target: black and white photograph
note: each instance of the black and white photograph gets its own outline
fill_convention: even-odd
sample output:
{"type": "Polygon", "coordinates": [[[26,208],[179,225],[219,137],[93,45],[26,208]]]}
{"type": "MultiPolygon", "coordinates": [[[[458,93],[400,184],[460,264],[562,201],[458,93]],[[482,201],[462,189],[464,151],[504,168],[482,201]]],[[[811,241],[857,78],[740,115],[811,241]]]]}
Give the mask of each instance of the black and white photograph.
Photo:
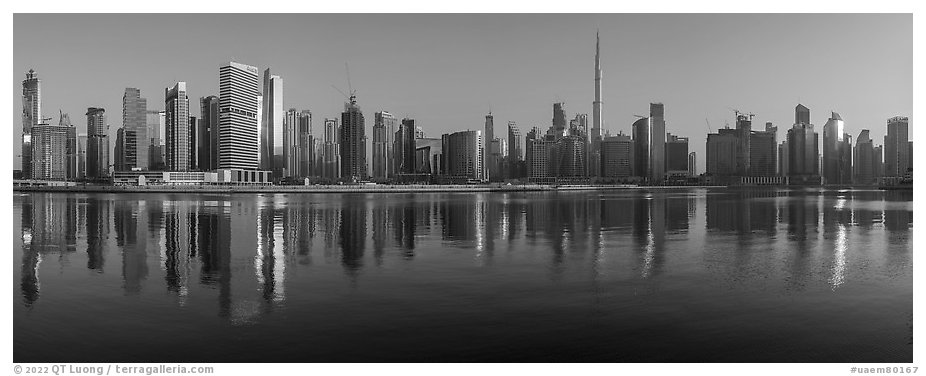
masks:
{"type": "MultiPolygon", "coordinates": [[[[12,141],[11,257],[12,375],[329,374],[342,370],[318,365],[433,364],[420,374],[593,372],[607,374],[918,374],[914,348],[913,189],[915,68],[914,5],[902,2],[885,11],[842,12],[838,8],[779,12],[631,12],[547,3],[506,11],[419,11],[406,7],[384,13],[382,4],[326,13],[304,4],[284,13],[286,3],[230,2],[236,6],[161,9],[44,8],[11,13],[12,141]],[[466,368],[512,362],[520,368],[466,368]]],[[[374,368],[342,368],[349,373],[385,372],[374,368]]]]}

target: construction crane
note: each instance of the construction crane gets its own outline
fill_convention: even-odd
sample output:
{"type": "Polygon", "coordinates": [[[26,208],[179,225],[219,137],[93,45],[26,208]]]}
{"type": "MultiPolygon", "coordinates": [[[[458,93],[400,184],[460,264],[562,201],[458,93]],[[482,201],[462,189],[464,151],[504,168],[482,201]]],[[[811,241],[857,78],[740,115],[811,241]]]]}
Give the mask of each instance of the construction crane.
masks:
{"type": "Polygon", "coordinates": [[[706,124],[708,132],[709,133],[711,133],[712,129],[711,125],[710,124],[708,119],[706,117],[705,119],[706,124]]]}
{"type": "Polygon", "coordinates": [[[349,95],[339,88],[332,84],[331,86],[344,96],[346,100],[347,100],[352,104],[356,104],[356,91],[352,87],[349,71],[349,67],[347,62],[345,62],[345,66],[348,86],[349,91],[349,95]]]}
{"type": "Polygon", "coordinates": [[[733,111],[737,117],[741,115],[749,116],[749,120],[752,121],[753,117],[757,116],[754,113],[742,111],[728,106],[727,108],[733,111]]]}

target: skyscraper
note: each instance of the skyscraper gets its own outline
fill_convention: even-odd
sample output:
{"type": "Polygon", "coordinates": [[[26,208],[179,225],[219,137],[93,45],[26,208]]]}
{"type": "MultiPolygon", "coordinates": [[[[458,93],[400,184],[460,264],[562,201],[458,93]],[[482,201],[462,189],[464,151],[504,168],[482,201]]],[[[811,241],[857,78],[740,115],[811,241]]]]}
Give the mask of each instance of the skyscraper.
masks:
{"type": "Polygon", "coordinates": [[[738,137],[739,141],[736,146],[736,174],[740,176],[751,176],[751,170],[750,161],[752,126],[751,128],[752,118],[746,114],[736,111],[736,129],[738,133],[738,137]]]}
{"type": "Polygon", "coordinates": [[[308,177],[313,175],[314,167],[314,149],[315,145],[312,133],[312,114],[310,110],[302,110],[298,115],[298,123],[296,129],[296,159],[298,162],[297,170],[295,173],[297,177],[302,178],[308,177]]]}
{"type": "MultiPolygon", "coordinates": [[[[416,125],[414,119],[404,118],[401,122],[399,129],[394,136],[395,165],[399,174],[411,174],[415,173],[415,150],[416,142],[415,131],[416,125]]],[[[484,157],[480,154],[480,158],[484,157]]]]}
{"type": "Polygon", "coordinates": [[[106,121],[105,114],[105,110],[101,108],[90,107],[86,113],[88,138],[87,143],[87,178],[93,180],[109,177],[109,156],[110,150],[109,135],[109,127],[106,121]]]}
{"type": "Polygon", "coordinates": [[[887,133],[884,139],[884,154],[883,159],[884,167],[883,176],[888,177],[903,177],[909,167],[910,155],[908,125],[909,121],[908,117],[898,116],[887,119],[887,133]]]}
{"type": "Polygon", "coordinates": [[[665,178],[665,142],[666,138],[664,114],[664,105],[661,103],[650,103],[650,117],[649,150],[650,154],[649,161],[649,170],[648,179],[651,184],[661,184],[665,178]]]}
{"type": "Polygon", "coordinates": [[[68,176],[68,134],[72,127],[69,126],[40,123],[32,126],[31,130],[33,153],[32,179],[43,180],[65,180],[68,176]]]}
{"type": "Polygon", "coordinates": [[[341,177],[349,180],[356,181],[367,179],[366,166],[365,125],[364,118],[359,105],[357,105],[356,96],[351,95],[349,99],[349,103],[345,103],[344,110],[341,115],[340,145],[341,151],[341,177]]]}
{"type": "Polygon", "coordinates": [[[852,150],[851,143],[851,135],[845,133],[845,129],[844,122],[838,113],[832,112],[831,116],[823,127],[823,158],[822,173],[825,183],[830,184],[847,184],[851,183],[852,150]]]}
{"type": "Polygon", "coordinates": [[[483,158],[487,180],[497,179],[498,177],[497,167],[498,163],[492,149],[492,142],[495,140],[494,135],[494,118],[490,111],[485,117],[485,130],[483,134],[484,138],[484,143],[483,158]]]}
{"type": "Polygon", "coordinates": [[[485,180],[485,175],[483,163],[484,144],[481,131],[460,131],[453,133],[443,135],[442,142],[442,150],[445,167],[444,174],[454,178],[478,180],[482,181],[485,180]]]}
{"type": "Polygon", "coordinates": [[[564,103],[560,102],[553,104],[553,111],[552,126],[554,137],[558,139],[565,136],[567,132],[566,124],[566,116],[564,107],[564,103]]]}
{"type": "Polygon", "coordinates": [[[856,144],[854,150],[853,157],[854,184],[869,185],[875,183],[875,167],[877,163],[874,151],[873,142],[870,137],[870,133],[868,129],[862,129],[856,140],[856,144]]]}
{"type": "Polygon", "coordinates": [[[150,141],[146,122],[147,102],[145,98],[140,97],[140,90],[136,88],[125,88],[123,99],[123,112],[122,116],[124,133],[123,151],[124,157],[124,166],[125,170],[131,170],[135,168],[146,170],[149,168],[149,149],[150,141]]]}
{"type": "Polygon", "coordinates": [[[520,166],[524,156],[522,147],[523,143],[521,132],[514,121],[508,121],[508,145],[509,175],[514,178],[519,178],[523,177],[523,173],[521,170],[520,166]]]}
{"type": "Polygon", "coordinates": [[[41,101],[41,82],[34,70],[30,69],[26,74],[26,79],[22,81],[22,99],[23,115],[22,113],[21,160],[22,176],[27,178],[33,176],[32,171],[32,157],[33,145],[31,133],[33,126],[42,123],[41,101]]]}
{"type": "Polygon", "coordinates": [[[262,114],[260,132],[260,169],[273,171],[275,180],[282,177],[284,166],[274,166],[274,156],[284,154],[284,118],[286,114],[283,103],[283,82],[280,76],[272,74],[269,68],[264,71],[263,82],[263,93],[262,114]]]}
{"type": "Polygon", "coordinates": [[[750,141],[749,164],[749,176],[762,177],[772,177],[777,175],[777,151],[778,147],[777,140],[777,128],[767,121],[765,131],[751,131],[750,141]]]}
{"type": "Polygon", "coordinates": [[[204,171],[210,171],[218,168],[218,137],[219,115],[219,98],[215,96],[200,97],[200,110],[199,127],[200,133],[197,139],[199,160],[197,164],[199,168],[204,171]]]}
{"type": "Polygon", "coordinates": [[[298,111],[293,107],[286,112],[286,117],[284,121],[283,146],[283,177],[294,180],[304,178],[309,176],[310,165],[311,159],[310,155],[311,149],[311,119],[312,115],[309,110],[298,111]]]}
{"type": "Polygon", "coordinates": [[[814,130],[814,125],[809,123],[810,119],[810,113],[808,108],[798,103],[795,109],[795,116],[796,122],[788,132],[787,136],[788,162],[788,176],[791,182],[802,184],[819,184],[819,139],[818,135],[814,130]]]}
{"type": "Polygon", "coordinates": [[[258,68],[234,62],[227,65],[220,67],[219,94],[219,120],[218,167],[223,169],[227,168],[242,169],[255,169],[259,168],[258,159],[258,120],[257,116],[258,68]]]}
{"type": "Polygon", "coordinates": [[[688,176],[691,177],[695,177],[698,175],[697,172],[697,156],[696,152],[690,152],[688,156],[688,176]]]}
{"type": "Polygon", "coordinates": [[[633,172],[634,176],[645,178],[649,175],[650,143],[649,144],[650,130],[650,119],[645,117],[641,117],[632,124],[632,135],[634,147],[634,154],[633,163],[634,163],[633,172]]]}
{"type": "Polygon", "coordinates": [[[633,141],[629,135],[618,134],[620,135],[606,137],[601,140],[600,149],[600,163],[601,169],[600,176],[604,178],[627,178],[633,175],[633,141]]]}
{"type": "Polygon", "coordinates": [[[163,170],[165,166],[164,150],[166,129],[165,112],[157,110],[148,110],[146,114],[147,131],[150,144],[148,153],[149,157],[149,170],[163,170]]]}
{"type": "Polygon", "coordinates": [[[395,118],[387,112],[383,111],[375,112],[374,119],[372,142],[372,177],[375,179],[384,180],[391,177],[392,173],[389,169],[392,165],[390,157],[390,151],[394,148],[389,143],[390,138],[387,123],[388,121],[394,129],[395,118]]]}
{"type": "Polygon", "coordinates": [[[718,129],[716,133],[708,133],[706,143],[706,174],[714,176],[730,176],[736,174],[737,147],[740,142],[738,130],[726,128],[724,129],[718,129]]]}
{"type": "Polygon", "coordinates": [[[326,118],[324,124],[324,134],[322,152],[323,156],[322,169],[322,177],[332,180],[339,179],[341,170],[340,165],[341,161],[340,154],[340,147],[338,143],[340,138],[338,134],[339,133],[338,120],[326,118]]]}
{"type": "Polygon", "coordinates": [[[170,171],[188,171],[190,167],[190,125],[189,102],[187,96],[186,82],[178,82],[173,87],[165,88],[165,119],[166,123],[165,148],[166,169],[170,171]]]}
{"type": "Polygon", "coordinates": [[[188,126],[188,157],[189,165],[188,170],[199,171],[203,170],[197,165],[199,158],[199,148],[197,147],[199,144],[198,136],[201,132],[199,129],[201,125],[198,119],[194,116],[190,116],[188,126]]]}
{"type": "Polygon", "coordinates": [[[671,177],[682,178],[688,176],[688,143],[689,139],[686,137],[678,137],[677,135],[667,134],[667,138],[665,148],[665,170],[667,175],[671,177]]]}
{"type": "Polygon", "coordinates": [[[602,72],[600,64],[600,38],[596,31],[595,74],[595,98],[593,102],[592,125],[592,129],[589,136],[590,140],[590,160],[597,161],[592,163],[591,170],[591,176],[598,176],[600,172],[600,168],[595,165],[600,158],[598,156],[600,152],[601,132],[601,127],[603,122],[602,113],[602,88],[601,84],[602,76],[602,72]]]}

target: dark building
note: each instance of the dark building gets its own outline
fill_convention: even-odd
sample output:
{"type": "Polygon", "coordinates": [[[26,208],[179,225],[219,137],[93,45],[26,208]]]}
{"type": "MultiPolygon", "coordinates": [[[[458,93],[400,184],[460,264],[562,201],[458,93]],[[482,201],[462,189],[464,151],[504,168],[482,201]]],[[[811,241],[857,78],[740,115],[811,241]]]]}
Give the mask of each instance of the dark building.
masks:
{"type": "Polygon", "coordinates": [[[645,178],[648,174],[649,168],[650,147],[649,142],[649,118],[643,117],[632,123],[633,151],[634,155],[633,160],[633,175],[645,178]]]}
{"type": "Polygon", "coordinates": [[[633,141],[629,135],[618,134],[620,135],[606,137],[601,140],[600,147],[600,163],[601,169],[600,176],[603,178],[628,178],[633,176],[633,141]]]}
{"type": "Polygon", "coordinates": [[[359,106],[356,102],[356,97],[352,95],[349,103],[345,103],[345,109],[341,116],[340,145],[341,171],[341,177],[348,180],[358,181],[367,179],[366,166],[365,129],[365,124],[363,115],[359,106]]]}
{"type": "Polygon", "coordinates": [[[736,175],[737,146],[740,142],[739,134],[739,130],[726,128],[724,129],[718,129],[717,133],[711,133],[707,135],[706,146],[706,174],[714,176],[729,176],[736,175]]]}
{"type": "Polygon", "coordinates": [[[752,123],[751,116],[747,117],[747,114],[736,112],[736,127],[738,139],[739,139],[736,145],[736,174],[740,176],[751,176],[750,164],[751,160],[750,156],[751,148],[752,123]]]}
{"type": "Polygon", "coordinates": [[[394,163],[399,174],[415,174],[415,131],[416,125],[414,119],[404,118],[401,122],[399,129],[395,134],[394,141],[395,145],[393,146],[395,162],[394,163]]]}
{"type": "Polygon", "coordinates": [[[198,154],[197,166],[200,170],[207,171],[218,169],[218,143],[219,99],[217,96],[209,96],[200,98],[200,104],[201,116],[199,119],[199,133],[196,138],[197,142],[198,154]]]}
{"type": "Polygon", "coordinates": [[[873,143],[870,137],[869,130],[864,129],[859,133],[853,153],[854,184],[867,185],[874,184],[876,176],[875,172],[876,166],[879,162],[876,158],[873,143]]]}
{"type": "Polygon", "coordinates": [[[778,149],[777,140],[777,127],[772,126],[772,123],[766,123],[766,131],[752,131],[750,137],[750,149],[749,156],[750,176],[761,177],[773,177],[777,175],[777,153],[778,149]]]}
{"type": "Polygon", "coordinates": [[[683,178],[688,176],[688,144],[689,139],[686,137],[680,137],[671,134],[667,134],[666,142],[665,161],[665,168],[667,176],[678,178],[683,178]]]}
{"type": "Polygon", "coordinates": [[[86,175],[90,180],[109,177],[110,151],[110,146],[108,133],[109,131],[105,115],[105,110],[102,108],[89,107],[86,114],[87,118],[87,134],[86,175]]]}

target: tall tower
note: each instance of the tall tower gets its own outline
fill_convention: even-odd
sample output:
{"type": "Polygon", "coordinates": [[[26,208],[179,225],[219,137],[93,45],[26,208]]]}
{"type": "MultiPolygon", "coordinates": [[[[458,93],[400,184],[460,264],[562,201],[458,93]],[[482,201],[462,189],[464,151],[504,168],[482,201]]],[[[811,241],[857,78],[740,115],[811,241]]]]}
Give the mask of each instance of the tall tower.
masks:
{"type": "Polygon", "coordinates": [[[21,135],[22,148],[21,152],[22,156],[21,162],[22,176],[29,179],[32,175],[32,136],[31,138],[32,127],[42,122],[41,117],[41,82],[34,70],[30,69],[26,75],[26,79],[22,81],[22,105],[23,109],[22,120],[22,137],[21,135]]]}
{"type": "Polygon", "coordinates": [[[92,180],[102,178],[109,176],[109,144],[109,128],[105,116],[105,110],[102,108],[90,107],[86,113],[87,119],[87,132],[88,136],[86,158],[86,177],[92,180]]]}
{"type": "Polygon", "coordinates": [[[275,161],[275,156],[283,154],[284,117],[286,113],[283,106],[283,82],[281,77],[277,75],[272,75],[269,68],[264,71],[263,82],[263,100],[261,112],[260,141],[260,165],[262,170],[273,171],[275,179],[280,179],[284,166],[276,166],[275,161]]]}
{"type": "Polygon", "coordinates": [[[485,178],[488,180],[495,178],[497,174],[496,167],[497,163],[492,153],[490,145],[494,138],[494,118],[491,111],[485,116],[485,124],[483,156],[483,165],[485,168],[485,178]]]}
{"type": "Polygon", "coordinates": [[[602,72],[600,64],[600,37],[596,31],[595,75],[595,100],[593,101],[592,122],[592,128],[589,136],[590,142],[589,152],[592,156],[588,159],[591,161],[590,172],[590,176],[599,176],[600,174],[598,163],[600,152],[601,126],[603,121],[602,116],[601,86],[602,72]]]}
{"type": "Polygon", "coordinates": [[[352,94],[349,98],[349,103],[345,103],[341,118],[341,129],[339,133],[340,139],[341,177],[349,180],[358,181],[367,179],[366,166],[365,127],[364,118],[359,105],[357,105],[356,96],[352,94]]]}
{"type": "Polygon", "coordinates": [[[258,71],[257,67],[231,62],[219,69],[219,109],[218,168],[225,169],[258,169],[258,110],[257,99],[258,71]]]}
{"type": "Polygon", "coordinates": [[[178,82],[172,87],[165,89],[166,142],[165,147],[166,168],[170,171],[188,171],[191,165],[190,154],[190,120],[189,105],[186,86],[186,82],[178,82]]]}
{"type": "Polygon", "coordinates": [[[649,160],[650,165],[648,177],[650,184],[659,185],[663,183],[665,175],[665,144],[666,138],[664,114],[664,105],[661,103],[650,103],[649,153],[650,151],[649,160]]]}
{"type": "Polygon", "coordinates": [[[150,140],[147,131],[146,117],[147,107],[147,99],[140,97],[140,90],[136,88],[125,88],[123,99],[123,114],[122,114],[124,134],[123,150],[124,156],[124,169],[129,170],[136,167],[144,170],[148,170],[149,155],[148,155],[150,140]]]}

